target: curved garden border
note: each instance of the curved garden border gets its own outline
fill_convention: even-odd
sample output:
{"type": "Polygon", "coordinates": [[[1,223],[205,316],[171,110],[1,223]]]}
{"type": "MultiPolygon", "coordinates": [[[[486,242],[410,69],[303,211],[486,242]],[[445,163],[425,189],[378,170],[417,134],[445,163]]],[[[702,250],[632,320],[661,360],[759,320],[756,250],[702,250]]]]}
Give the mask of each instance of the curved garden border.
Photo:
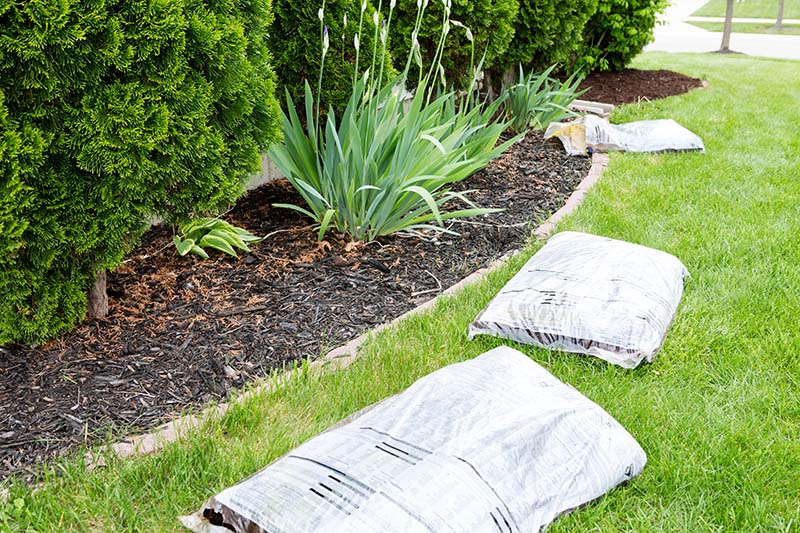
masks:
{"type": "MultiPolygon", "coordinates": [[[[224,414],[232,402],[239,402],[251,396],[256,391],[247,391],[230,402],[224,402],[208,408],[197,414],[184,415],[158,427],[149,433],[130,437],[109,446],[112,453],[121,458],[125,458],[152,453],[179,439],[188,432],[211,420],[224,414]]],[[[359,349],[370,337],[412,315],[418,314],[435,306],[440,298],[450,295],[464,287],[477,283],[490,273],[502,266],[512,257],[519,253],[522,249],[518,249],[502,256],[486,267],[476,271],[428,301],[392,320],[367,331],[344,345],[330,351],[323,357],[311,363],[310,368],[315,369],[332,367],[336,370],[346,368],[359,357],[359,349]]],[[[586,176],[568,198],[564,205],[533,231],[537,238],[544,239],[554,232],[559,221],[572,212],[581,204],[587,192],[599,179],[608,163],[608,155],[597,153],[592,155],[592,164],[586,176]]],[[[286,379],[287,374],[273,378],[268,378],[256,386],[256,390],[270,389],[281,385],[281,381],[286,379]]],[[[104,464],[102,456],[88,452],[85,456],[87,467],[91,469],[104,464]]]]}

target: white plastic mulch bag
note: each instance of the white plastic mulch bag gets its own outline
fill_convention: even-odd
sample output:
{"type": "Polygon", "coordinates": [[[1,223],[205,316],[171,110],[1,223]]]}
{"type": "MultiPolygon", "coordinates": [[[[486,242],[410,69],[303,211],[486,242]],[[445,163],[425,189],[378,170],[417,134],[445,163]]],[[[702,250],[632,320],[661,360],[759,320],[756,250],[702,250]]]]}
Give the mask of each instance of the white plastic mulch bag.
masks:
{"type": "Polygon", "coordinates": [[[652,361],[662,344],[682,296],[683,282],[688,275],[686,268],[677,258],[664,252],[617,240],[576,232],[561,232],[552,237],[501,290],[470,325],[469,339],[478,334],[488,334],[528,344],[592,355],[626,368],[636,367],[642,360],[652,361]]]}
{"type": "Polygon", "coordinates": [[[182,518],[183,523],[196,532],[222,531],[209,523],[224,524],[236,531],[259,532],[426,532],[535,532],[568,510],[595,499],[617,485],[641,473],[647,458],[632,436],[604,410],[516,350],[502,346],[469,361],[451,365],[422,378],[404,392],[382,402],[349,423],[315,437],[246,480],[212,497],[198,514],[182,518]]]}
{"type": "Polygon", "coordinates": [[[569,155],[583,155],[594,152],[620,151],[639,152],[687,151],[704,151],[704,146],[701,138],[671,119],[639,121],[618,125],[612,124],[602,118],[592,115],[587,115],[574,121],[565,123],[551,123],[545,133],[545,138],[558,137],[569,155]]]}

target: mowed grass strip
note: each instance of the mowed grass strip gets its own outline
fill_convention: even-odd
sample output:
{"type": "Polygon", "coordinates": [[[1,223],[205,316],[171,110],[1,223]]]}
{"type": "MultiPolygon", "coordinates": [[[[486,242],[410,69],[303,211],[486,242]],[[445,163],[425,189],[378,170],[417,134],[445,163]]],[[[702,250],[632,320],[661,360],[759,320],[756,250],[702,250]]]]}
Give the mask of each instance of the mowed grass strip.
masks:
{"type": "MultiPolygon", "coordinates": [[[[778,11],[778,0],[742,0],[744,1],[734,2],[733,17],[776,19],[778,11]]],[[[726,8],[726,0],[711,0],[692,14],[694,16],[724,17],[726,8]]],[[[800,0],[784,0],[784,18],[791,19],[796,19],[800,18],[800,0]]]]}
{"type": "MultiPolygon", "coordinates": [[[[771,34],[780,35],[800,35],[800,24],[784,24],[779,31],[773,24],[749,23],[734,23],[732,26],[732,33],[739,33],[771,34]]],[[[713,32],[723,32],[724,24],[720,22],[689,21],[689,23],[702,29],[713,32]]]]}
{"type": "MultiPolygon", "coordinates": [[[[635,436],[650,457],[641,477],[557,521],[551,531],[796,531],[800,525],[800,340],[800,144],[794,110],[800,108],[800,62],[703,55],[646,54],[634,63],[635,68],[669,68],[708,80],[710,86],[685,95],[618,109],[614,121],[672,117],[704,138],[706,154],[613,155],[608,170],[576,213],[558,228],[600,234],[662,249],[679,257],[691,272],[683,301],[663,349],[654,363],[629,372],[593,358],[514,345],[609,411],[635,436]]],[[[467,342],[467,325],[540,244],[536,244],[479,284],[441,301],[433,311],[412,318],[372,339],[357,362],[342,371],[293,373],[280,388],[256,394],[217,421],[157,454],[132,460],[108,459],[108,465],[87,474],[79,459],[70,458],[54,466],[40,487],[12,484],[0,527],[14,531],[181,531],[175,516],[196,510],[210,495],[244,478],[354,411],[403,390],[417,379],[448,364],[476,356],[502,341],[486,337],[467,342]]]]}

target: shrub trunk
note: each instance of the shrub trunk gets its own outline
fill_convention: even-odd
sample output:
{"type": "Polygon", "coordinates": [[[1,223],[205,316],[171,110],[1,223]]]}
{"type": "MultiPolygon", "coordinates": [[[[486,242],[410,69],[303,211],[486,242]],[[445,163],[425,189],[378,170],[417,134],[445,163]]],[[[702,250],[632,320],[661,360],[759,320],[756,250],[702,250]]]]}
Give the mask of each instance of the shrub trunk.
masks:
{"type": "Polygon", "coordinates": [[[102,319],[107,317],[108,313],[108,299],[106,287],[107,283],[107,272],[103,270],[98,273],[94,284],[90,290],[88,296],[88,303],[87,314],[89,318],[95,318],[102,319]]]}

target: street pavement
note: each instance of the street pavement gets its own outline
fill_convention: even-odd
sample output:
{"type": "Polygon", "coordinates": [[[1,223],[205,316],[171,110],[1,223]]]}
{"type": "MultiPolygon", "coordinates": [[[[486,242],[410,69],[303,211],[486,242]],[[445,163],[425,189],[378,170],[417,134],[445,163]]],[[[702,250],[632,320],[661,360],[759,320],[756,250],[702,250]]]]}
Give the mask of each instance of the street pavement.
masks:
{"type": "MultiPolygon", "coordinates": [[[[673,0],[662,17],[664,24],[658,24],[654,30],[655,41],[646,47],[644,51],[689,52],[712,52],[720,49],[722,33],[703,30],[686,22],[694,11],[706,3],[706,0],[673,0]]],[[[800,36],[789,35],[731,33],[730,50],[754,56],[791,59],[800,59],[800,36]]],[[[734,19],[735,21],[746,22],[760,19],[734,19]]],[[[787,20],[787,23],[800,23],[800,21],[787,20]]],[[[767,23],[775,21],[766,18],[767,23]]]]}

